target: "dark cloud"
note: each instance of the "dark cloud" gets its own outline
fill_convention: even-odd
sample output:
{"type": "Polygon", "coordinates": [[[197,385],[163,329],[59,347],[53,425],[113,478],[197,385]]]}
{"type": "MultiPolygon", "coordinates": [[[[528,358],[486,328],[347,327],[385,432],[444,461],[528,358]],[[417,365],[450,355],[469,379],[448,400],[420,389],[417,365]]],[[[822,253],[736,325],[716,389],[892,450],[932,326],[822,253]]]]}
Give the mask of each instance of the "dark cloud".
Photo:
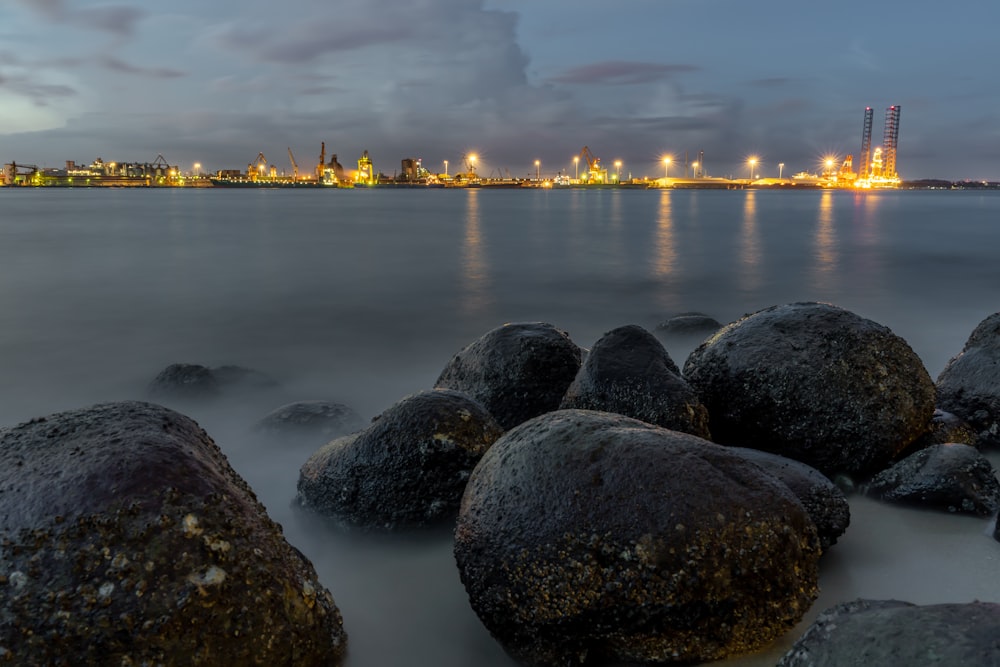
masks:
{"type": "Polygon", "coordinates": [[[54,100],[76,96],[78,91],[67,85],[41,83],[30,77],[5,75],[0,72],[0,90],[6,90],[20,96],[30,98],[35,105],[40,107],[49,106],[54,100]]]}
{"type": "Polygon", "coordinates": [[[134,34],[136,24],[146,16],[146,11],[127,5],[108,5],[78,9],[70,8],[65,0],[15,0],[21,5],[52,22],[99,30],[125,37],[134,34]]]}
{"type": "Polygon", "coordinates": [[[621,61],[606,61],[573,68],[547,80],[551,83],[582,85],[630,85],[645,84],[667,80],[678,74],[699,71],[697,66],[682,64],[667,64],[621,61]]]}
{"type": "Polygon", "coordinates": [[[103,67],[111,71],[150,78],[163,79],[183,77],[185,73],[177,70],[162,68],[146,68],[133,65],[111,56],[103,56],[98,59],[99,64],[103,67]]]}
{"type": "Polygon", "coordinates": [[[347,30],[337,22],[321,22],[299,26],[291,31],[278,33],[267,29],[245,30],[232,28],[219,36],[220,43],[230,49],[244,51],[259,60],[284,64],[298,64],[316,61],[327,55],[348,52],[364,48],[404,41],[412,35],[406,26],[361,26],[352,30],[347,30]]]}

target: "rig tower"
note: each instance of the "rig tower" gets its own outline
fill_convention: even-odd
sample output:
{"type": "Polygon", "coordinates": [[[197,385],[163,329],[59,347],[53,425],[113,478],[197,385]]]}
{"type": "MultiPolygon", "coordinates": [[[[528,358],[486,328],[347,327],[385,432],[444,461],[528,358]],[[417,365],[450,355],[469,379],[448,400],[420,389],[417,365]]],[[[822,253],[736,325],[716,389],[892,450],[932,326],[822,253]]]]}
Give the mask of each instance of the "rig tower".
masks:
{"type": "Polygon", "coordinates": [[[859,166],[859,179],[868,179],[871,175],[871,166],[872,156],[871,141],[873,117],[873,109],[870,107],[866,107],[865,111],[862,135],[862,143],[860,156],[861,162],[859,166]]]}
{"type": "Polygon", "coordinates": [[[883,176],[888,179],[897,179],[896,166],[900,111],[900,105],[893,105],[886,109],[883,144],[883,176]]]}

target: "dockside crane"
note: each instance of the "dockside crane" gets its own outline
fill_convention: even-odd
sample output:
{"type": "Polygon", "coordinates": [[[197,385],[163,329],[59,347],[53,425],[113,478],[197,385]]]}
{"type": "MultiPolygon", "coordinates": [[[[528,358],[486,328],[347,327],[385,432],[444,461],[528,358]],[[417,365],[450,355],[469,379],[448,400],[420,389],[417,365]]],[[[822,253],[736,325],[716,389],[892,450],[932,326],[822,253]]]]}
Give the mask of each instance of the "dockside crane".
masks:
{"type": "Polygon", "coordinates": [[[299,173],[297,164],[295,160],[294,156],[290,147],[287,149],[290,160],[293,170],[293,179],[298,180],[299,173]]]}
{"type": "Polygon", "coordinates": [[[255,160],[248,164],[247,173],[249,180],[254,181],[265,176],[268,164],[263,152],[259,152],[257,157],[255,160]]]}
{"type": "Polygon", "coordinates": [[[588,146],[583,146],[580,156],[584,159],[588,166],[588,180],[592,182],[605,182],[607,179],[607,170],[602,168],[600,164],[600,158],[594,156],[588,146]]]}

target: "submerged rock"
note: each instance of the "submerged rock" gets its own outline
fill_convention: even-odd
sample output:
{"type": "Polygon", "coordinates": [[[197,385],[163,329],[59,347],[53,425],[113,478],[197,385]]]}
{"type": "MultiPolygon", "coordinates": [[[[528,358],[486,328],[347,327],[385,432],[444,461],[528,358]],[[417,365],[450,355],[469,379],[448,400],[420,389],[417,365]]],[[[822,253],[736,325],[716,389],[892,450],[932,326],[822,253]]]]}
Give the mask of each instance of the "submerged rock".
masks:
{"type": "Polygon", "coordinates": [[[542,415],[509,432],[494,444],[476,467],[465,492],[455,534],[455,558],[472,606],[487,628],[517,660],[527,665],[603,664],[607,662],[689,662],[713,660],[757,649],[789,629],[800,619],[816,595],[819,548],[814,524],[787,486],[734,452],[696,437],[613,414],[578,410],[565,410],[542,415]]]}
{"type": "Polygon", "coordinates": [[[187,417],[157,405],[132,401],[100,405],[37,419],[0,433],[0,580],[6,591],[0,598],[0,658],[16,664],[89,665],[187,664],[191,665],[264,664],[338,665],[346,642],[339,611],[308,560],[284,539],[282,532],[206,433],[187,417]]]}
{"type": "Polygon", "coordinates": [[[364,431],[333,440],[313,454],[301,468],[296,502],[301,506],[350,527],[387,529],[426,526],[455,516],[470,473],[483,454],[502,433],[502,429],[481,405],[464,394],[448,390],[429,390],[406,397],[383,413],[364,431]]]}
{"type": "Polygon", "coordinates": [[[581,350],[566,333],[546,323],[511,323],[491,330],[462,350],[449,361],[435,383],[436,387],[460,391],[479,401],[496,419],[505,430],[535,416],[558,409],[563,396],[581,366],[581,350]]]}
{"type": "Polygon", "coordinates": [[[984,602],[961,604],[940,604],[921,606],[894,600],[859,600],[838,605],[823,612],[779,662],[778,667],[858,667],[897,665],[911,667],[951,666],[974,667],[994,667],[1000,663],[1000,645],[997,641],[997,629],[1000,625],[1000,605],[984,602]]]}
{"type": "Polygon", "coordinates": [[[167,367],[153,379],[147,389],[149,398],[167,400],[201,400],[219,397],[226,392],[237,391],[250,391],[270,388],[278,385],[273,379],[257,371],[233,365],[226,365],[215,368],[210,368],[196,364],[177,363],[167,367]]]}
{"type": "Polygon", "coordinates": [[[867,486],[866,494],[886,501],[905,503],[957,512],[988,516],[1000,509],[1000,486],[994,468],[988,459],[972,446],[954,443],[931,446],[916,452],[876,475],[867,486]]]}
{"type": "Polygon", "coordinates": [[[655,334],[664,337],[682,337],[686,338],[695,337],[705,337],[719,330],[723,325],[715,319],[702,313],[695,312],[679,313],[669,318],[655,327],[655,334]]]}
{"type": "Polygon", "coordinates": [[[798,303],[768,308],[731,323],[692,352],[684,367],[684,376],[695,389],[708,411],[714,441],[765,450],[804,462],[831,477],[841,473],[860,476],[882,470],[892,458],[925,432],[934,410],[934,386],[921,361],[905,341],[885,327],[834,305],[815,303],[798,303]]]}
{"type": "Polygon", "coordinates": [[[575,408],[613,412],[661,426],[709,439],[708,414],[693,390],[681,376],[678,368],[660,342],[646,330],[636,325],[628,325],[611,330],[595,343],[563,399],[561,407],[565,409],[575,408]]]}
{"type": "Polygon", "coordinates": [[[336,437],[354,432],[364,427],[364,421],[354,409],[341,403],[322,400],[310,400],[286,404],[274,410],[253,425],[255,430],[271,434],[284,435],[300,438],[308,437],[327,441],[336,437]]]}
{"type": "Polygon", "coordinates": [[[986,318],[973,331],[960,354],[950,360],[938,377],[936,385],[939,405],[943,410],[951,412],[968,422],[977,433],[977,446],[1000,446],[1000,311],[986,318]]]}
{"type": "Polygon", "coordinates": [[[835,483],[818,471],[803,463],[771,453],[748,448],[730,447],[730,450],[751,461],[779,479],[795,494],[816,526],[822,549],[826,550],[836,543],[838,538],[845,532],[850,522],[850,507],[843,490],[835,483]]]}

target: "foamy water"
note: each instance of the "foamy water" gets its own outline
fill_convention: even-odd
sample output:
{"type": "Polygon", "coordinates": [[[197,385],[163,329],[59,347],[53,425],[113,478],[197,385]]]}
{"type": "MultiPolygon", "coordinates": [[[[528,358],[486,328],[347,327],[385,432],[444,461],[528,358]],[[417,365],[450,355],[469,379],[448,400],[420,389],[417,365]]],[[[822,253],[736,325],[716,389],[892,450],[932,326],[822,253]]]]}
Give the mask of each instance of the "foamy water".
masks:
{"type": "MultiPolygon", "coordinates": [[[[769,305],[804,300],[830,301],[888,326],[909,342],[934,378],[979,321],[997,310],[1000,197],[986,193],[896,192],[856,195],[838,192],[470,191],[247,191],[0,190],[0,426],[109,399],[141,398],[147,382],[169,363],[238,364],[272,375],[281,387],[249,398],[182,408],[208,430],[298,548],[311,559],[342,610],[350,640],[349,665],[512,665],[469,608],[455,568],[448,534],[379,538],[339,534],[304,520],[290,509],[299,467],[320,444],[262,441],[249,428],[257,418],[290,400],[328,399],[346,402],[368,419],[409,393],[430,387],[451,355],[486,331],[507,321],[549,321],[587,348],[606,331],[628,322],[652,328],[670,314],[697,309],[725,322],[769,305]]],[[[996,571],[1000,545],[991,538],[992,521],[902,508],[854,497],[851,527],[822,561],[821,595],[806,620],[830,605],[857,597],[896,598],[918,603],[1000,601],[996,571]]],[[[725,664],[772,664],[804,628],[800,627],[765,652],[725,664]]],[[[679,366],[696,342],[678,340],[667,347],[679,366]]]]}

